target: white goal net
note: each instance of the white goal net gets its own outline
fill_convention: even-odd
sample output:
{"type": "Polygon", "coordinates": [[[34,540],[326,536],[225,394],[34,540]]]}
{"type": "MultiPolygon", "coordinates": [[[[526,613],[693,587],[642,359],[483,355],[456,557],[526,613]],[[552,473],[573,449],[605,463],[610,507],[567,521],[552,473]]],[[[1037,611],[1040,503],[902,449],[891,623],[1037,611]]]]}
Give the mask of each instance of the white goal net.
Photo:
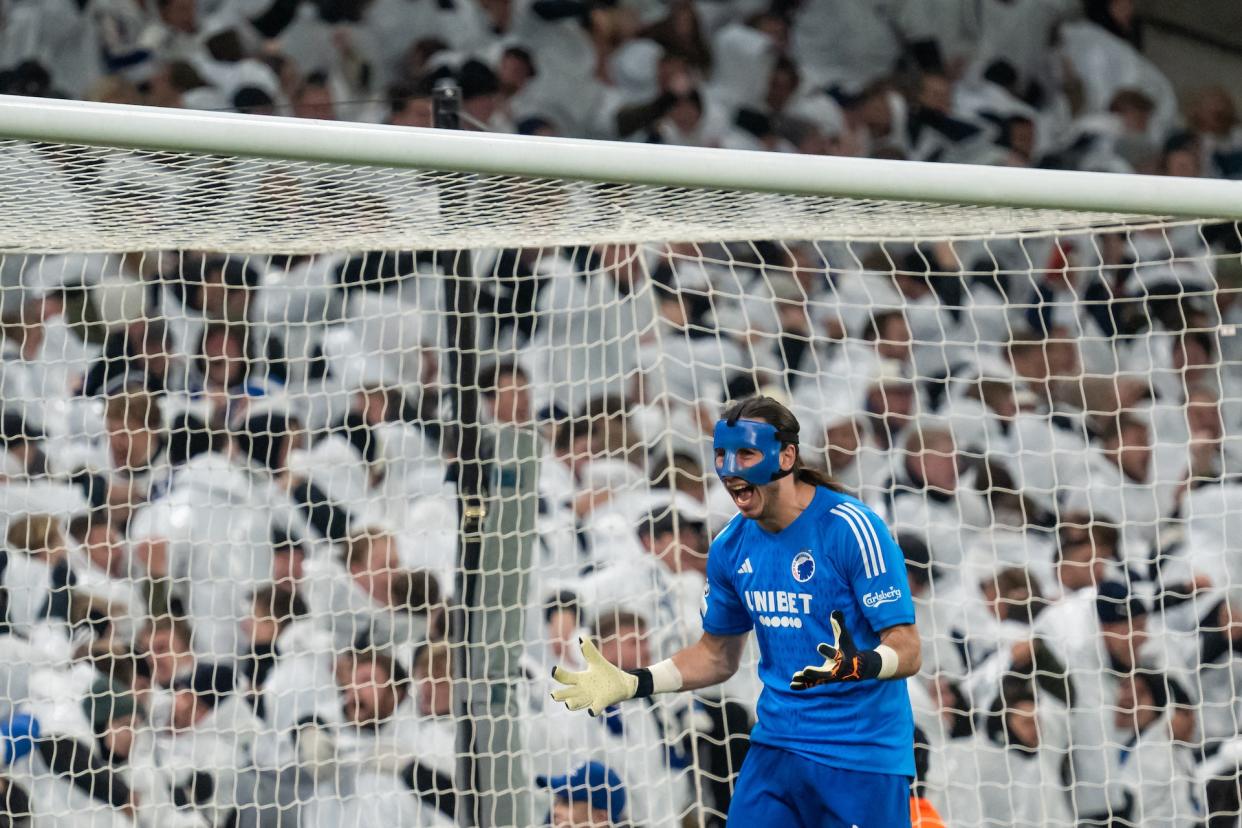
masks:
{"type": "MultiPolygon", "coordinates": [[[[715,475],[710,432],[725,401],[763,392],[786,401],[801,421],[800,455],[878,511],[904,550],[924,648],[922,673],[908,681],[918,729],[912,808],[934,806],[948,826],[1237,825],[1242,795],[1242,592],[1242,335],[1242,239],[1236,222],[1148,215],[715,190],[0,140],[0,539],[0,813],[36,826],[311,826],[536,825],[573,802],[620,826],[723,825],[760,692],[751,651],[737,676],[719,688],[627,704],[593,719],[550,702],[550,667],[579,662],[578,636],[594,636],[606,658],[627,669],[666,657],[698,637],[707,547],[734,510],[715,475]],[[468,501],[462,538],[458,489],[475,471],[484,486],[481,512],[468,501]]],[[[797,624],[797,607],[774,607],[767,623],[797,624]]]]}

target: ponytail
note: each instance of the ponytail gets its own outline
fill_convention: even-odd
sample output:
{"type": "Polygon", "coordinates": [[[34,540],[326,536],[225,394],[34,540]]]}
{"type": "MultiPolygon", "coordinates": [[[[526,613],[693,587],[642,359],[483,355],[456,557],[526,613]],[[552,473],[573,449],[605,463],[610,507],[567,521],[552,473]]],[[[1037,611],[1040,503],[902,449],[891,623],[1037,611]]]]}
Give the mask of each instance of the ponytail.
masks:
{"type": "Polygon", "coordinates": [[[844,494],[848,493],[844,487],[836,481],[825,471],[811,466],[805,465],[800,456],[795,461],[793,473],[797,481],[820,487],[825,487],[835,492],[844,494]]]}

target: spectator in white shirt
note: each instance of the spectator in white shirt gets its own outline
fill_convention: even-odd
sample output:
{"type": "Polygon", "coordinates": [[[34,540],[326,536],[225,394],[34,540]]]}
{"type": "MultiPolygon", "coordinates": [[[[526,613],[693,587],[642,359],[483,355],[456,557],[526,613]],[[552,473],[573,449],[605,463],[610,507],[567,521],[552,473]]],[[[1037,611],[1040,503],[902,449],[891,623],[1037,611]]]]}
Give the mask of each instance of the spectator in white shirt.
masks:
{"type": "Polygon", "coordinates": [[[426,643],[416,651],[412,663],[413,692],[416,711],[413,728],[418,744],[417,757],[412,766],[403,770],[405,781],[423,802],[450,818],[455,812],[455,789],[452,781],[456,771],[456,746],[457,724],[453,716],[453,661],[449,647],[445,642],[426,643]]]}
{"type": "MultiPolygon", "coordinates": [[[[296,595],[288,591],[269,586],[255,592],[250,603],[250,611],[241,617],[239,628],[238,671],[245,681],[256,700],[283,651],[279,641],[284,631],[307,615],[307,608],[296,595]]],[[[261,700],[256,705],[256,712],[263,716],[263,704],[261,700]]]]}
{"type": "Polygon", "coordinates": [[[531,335],[531,377],[538,392],[536,405],[555,403],[568,412],[582,411],[591,400],[606,394],[623,392],[626,373],[636,367],[640,334],[657,316],[642,250],[634,245],[605,245],[591,255],[585,272],[576,277],[556,278],[539,295],[537,320],[531,335]]]}
{"type": "Polygon", "coordinates": [[[919,411],[918,394],[914,380],[895,361],[883,360],[873,366],[873,373],[866,385],[862,400],[865,423],[864,449],[873,448],[883,452],[891,452],[912,437],[911,427],[919,411]]]}
{"type": "Polygon", "coordinates": [[[170,828],[208,828],[209,823],[194,805],[196,786],[202,777],[180,775],[159,764],[162,755],[153,749],[153,735],[147,725],[146,712],[137,695],[124,684],[125,675],[98,675],[81,704],[95,736],[94,750],[102,767],[109,767],[132,789],[134,814],[139,825],[156,824],[170,828]],[[179,802],[190,807],[178,807],[179,802]]]}
{"type": "MultiPolygon", "coordinates": [[[[914,356],[914,343],[910,325],[904,309],[880,306],[872,309],[862,328],[862,345],[856,344],[838,358],[847,373],[865,380],[875,376],[875,363],[892,362],[906,376],[916,375],[914,356]]],[[[872,296],[851,294],[846,301],[870,303],[872,296]]],[[[881,296],[879,301],[884,301],[885,296],[881,296]]]]}
{"type": "Polygon", "coordinates": [[[1038,626],[1044,643],[1067,670],[1073,688],[1069,710],[1070,757],[1076,784],[1072,790],[1075,812],[1080,822],[1107,821],[1109,813],[1120,813],[1125,806],[1125,794],[1110,771],[1110,752],[1115,748],[1116,730],[1099,712],[1117,695],[1120,678],[1135,670],[1159,666],[1156,660],[1161,653],[1159,642],[1148,639],[1148,606],[1123,583],[1109,581],[1099,585],[1092,598],[1072,604],[1072,612],[1059,614],[1045,613],[1038,626]]]}
{"type": "Polygon", "coordinates": [[[1163,673],[1138,670],[1120,680],[1115,704],[1114,724],[1121,737],[1120,749],[1114,749],[1110,770],[1124,791],[1128,805],[1126,818],[1136,824],[1158,828],[1190,828],[1199,824],[1199,811],[1192,785],[1192,771],[1184,762],[1173,740],[1170,717],[1168,680],[1163,673]]]}
{"type": "Polygon", "coordinates": [[[75,392],[97,351],[94,347],[84,344],[65,319],[63,298],[58,294],[39,295],[39,291],[30,287],[5,286],[4,291],[4,334],[0,339],[0,385],[6,410],[26,416],[31,422],[50,428],[51,403],[65,401],[75,392]],[[9,302],[21,302],[19,307],[9,309],[9,302]]]}
{"type": "Polygon", "coordinates": [[[1186,467],[1177,468],[1178,452],[1155,452],[1150,428],[1143,420],[1124,414],[1099,418],[1101,435],[1100,449],[1091,457],[1086,480],[1066,488],[1062,505],[1075,511],[1088,512],[1093,519],[1119,525],[1122,529],[1124,559],[1128,565],[1141,566],[1145,564],[1162,520],[1170,516],[1176,507],[1178,490],[1185,476],[1186,467]]]}
{"type": "Polygon", "coordinates": [[[146,622],[139,631],[134,647],[135,656],[146,661],[150,677],[149,700],[147,705],[153,725],[160,727],[168,726],[172,720],[173,698],[173,684],[179,678],[193,672],[196,660],[190,646],[192,631],[187,622],[171,616],[159,616],[146,622]]]}
{"type": "Polygon", "coordinates": [[[336,669],[343,723],[337,731],[337,756],[350,764],[352,771],[338,770],[336,785],[350,787],[339,792],[345,799],[343,824],[358,827],[379,824],[407,827],[435,824],[434,809],[412,794],[410,786],[393,771],[418,754],[418,741],[414,735],[417,717],[410,691],[410,677],[404,666],[386,650],[354,650],[337,658],[336,669]]]}
{"type": "Polygon", "coordinates": [[[202,326],[201,338],[196,345],[193,364],[197,373],[196,380],[201,388],[209,409],[209,423],[215,428],[223,428],[245,417],[250,396],[262,396],[263,390],[252,375],[259,373],[252,339],[243,325],[218,323],[202,326]]]}
{"type": "Polygon", "coordinates": [[[192,60],[205,57],[206,53],[200,41],[197,0],[156,0],[155,5],[158,18],[150,22],[140,38],[140,45],[164,60],[192,60]]]}
{"type": "Polygon", "coordinates": [[[867,429],[867,421],[858,413],[835,408],[824,415],[824,436],[826,467],[833,479],[853,495],[869,503],[876,503],[879,491],[893,475],[892,466],[887,455],[874,444],[867,429]]]}
{"type": "Polygon", "coordinates": [[[343,623],[349,628],[348,641],[355,642],[362,638],[374,646],[387,647],[411,643],[420,640],[426,632],[429,614],[440,607],[441,588],[436,576],[427,569],[404,569],[398,551],[396,537],[374,527],[357,532],[347,541],[344,559],[354,591],[366,598],[350,618],[334,619],[334,623],[343,623]]]}
{"type": "Polygon", "coordinates": [[[1114,579],[1123,574],[1119,571],[1118,548],[1120,537],[1117,527],[1098,522],[1091,522],[1088,516],[1064,515],[1058,529],[1054,564],[1056,581],[1061,597],[1087,590],[1092,590],[1104,581],[1114,579]]]}
{"type": "Polygon", "coordinates": [[[946,758],[951,763],[946,818],[957,824],[985,824],[990,821],[1016,828],[1072,824],[1063,781],[1064,745],[1059,743],[1063,734],[1064,709],[1057,698],[1041,691],[1028,679],[1011,676],[1002,681],[994,703],[987,710],[980,731],[971,738],[955,740],[948,745],[946,758]]]}
{"type": "Polygon", "coordinates": [[[642,615],[651,634],[650,646],[657,656],[675,652],[701,636],[700,606],[706,582],[706,554],[709,541],[700,518],[689,508],[679,510],[677,501],[668,501],[651,509],[637,521],[637,546],[632,554],[621,554],[582,579],[575,587],[584,605],[592,606],[625,606],[642,615]]]}
{"type": "Polygon", "coordinates": [[[128,828],[134,819],[136,802],[125,763],[138,711],[134,696],[88,669],[72,672],[45,670],[36,674],[30,688],[30,697],[15,713],[6,714],[4,757],[6,776],[30,789],[32,810],[18,824],[31,824],[53,828],[128,828]],[[17,741],[12,729],[15,724],[21,726],[22,739],[17,741]]]}
{"type": "Polygon", "coordinates": [[[1151,126],[1153,136],[1162,136],[1174,125],[1178,116],[1176,96],[1171,83],[1155,64],[1138,50],[1130,38],[1136,38],[1135,11],[1133,2],[1095,2],[1094,6],[1102,11],[1091,20],[1068,23],[1060,28],[1060,50],[1067,64],[1082,84],[1083,102],[1087,111],[1103,112],[1119,89],[1138,88],[1149,94],[1156,104],[1151,126]]]}
{"type": "Polygon", "coordinates": [[[84,619],[82,606],[75,607],[74,590],[76,579],[71,569],[68,550],[61,523],[56,517],[46,514],[25,514],[11,520],[6,531],[7,550],[2,580],[8,620],[11,631],[30,637],[38,630],[46,629],[67,643],[72,625],[84,619]]]}
{"type": "Polygon", "coordinates": [[[326,74],[320,70],[307,75],[298,86],[291,99],[291,113],[294,117],[323,120],[334,120],[338,117],[331,84],[326,74]]]}
{"type": "Polygon", "coordinates": [[[209,777],[210,783],[195,803],[197,810],[206,816],[209,826],[222,824],[247,793],[241,786],[241,775],[250,765],[251,750],[265,728],[252,710],[248,701],[236,692],[234,669],[223,663],[201,662],[193,671],[175,680],[170,728],[160,733],[157,750],[165,751],[168,766],[180,781],[201,774],[209,777]]]}
{"type": "Polygon", "coordinates": [[[107,510],[95,510],[88,514],[77,516],[69,522],[68,533],[78,546],[70,551],[70,565],[75,577],[74,592],[80,595],[90,596],[107,614],[113,625],[113,631],[131,644],[137,633],[135,627],[136,619],[144,617],[146,609],[146,599],[139,582],[129,577],[129,555],[107,510]]]}
{"type": "Polygon", "coordinates": [[[534,421],[534,413],[530,377],[517,360],[505,359],[483,366],[480,373],[484,401],[487,405],[492,421],[502,424],[527,425],[534,421]]]}
{"type": "Polygon", "coordinates": [[[123,577],[127,570],[127,556],[116,527],[105,510],[95,510],[88,514],[79,516],[70,522],[68,529],[70,535],[80,546],[80,554],[71,556],[75,559],[75,572],[88,567],[107,579],[118,579],[123,577]]]}
{"type": "Polygon", "coordinates": [[[1188,123],[1198,137],[1201,150],[1203,168],[1223,177],[1236,178],[1242,169],[1242,130],[1240,126],[1236,106],[1228,90],[1224,86],[1210,85],[1197,90],[1191,95],[1186,112],[1188,123]]]}
{"type": "Polygon", "coordinates": [[[904,472],[890,496],[890,520],[895,533],[907,532],[926,537],[932,561],[941,574],[955,581],[968,548],[972,546],[989,517],[986,506],[980,495],[963,484],[956,446],[952,434],[947,429],[923,426],[915,422],[904,443],[904,472]]]}
{"type": "Polygon", "coordinates": [[[191,636],[184,621],[168,616],[162,616],[148,621],[140,632],[135,651],[140,656],[148,660],[153,687],[171,688],[175,679],[193,670],[195,660],[189,644],[191,636]]]}
{"type": "Polygon", "coordinates": [[[171,472],[168,453],[169,443],[160,406],[156,398],[147,392],[135,389],[129,389],[108,398],[105,405],[106,444],[94,462],[88,464],[86,471],[93,475],[92,485],[99,484],[103,491],[89,491],[93,504],[107,507],[117,525],[125,525],[135,510],[163,492],[171,472]]]}

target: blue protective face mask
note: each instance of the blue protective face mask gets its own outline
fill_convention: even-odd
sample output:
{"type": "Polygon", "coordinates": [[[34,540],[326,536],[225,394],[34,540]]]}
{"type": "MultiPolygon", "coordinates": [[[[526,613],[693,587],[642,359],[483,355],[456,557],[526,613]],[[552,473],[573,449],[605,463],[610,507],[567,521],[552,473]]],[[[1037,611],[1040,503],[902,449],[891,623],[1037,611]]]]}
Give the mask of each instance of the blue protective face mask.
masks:
{"type": "Polygon", "coordinates": [[[792,470],[781,470],[780,454],[784,444],[797,444],[797,434],[778,431],[772,424],[748,420],[718,420],[714,432],[714,449],[724,452],[723,464],[717,466],[717,474],[722,479],[733,477],[741,479],[752,485],[762,486],[786,476],[792,470]],[[759,462],[750,466],[743,466],[738,455],[739,449],[752,449],[760,452],[763,456],[759,462]]]}

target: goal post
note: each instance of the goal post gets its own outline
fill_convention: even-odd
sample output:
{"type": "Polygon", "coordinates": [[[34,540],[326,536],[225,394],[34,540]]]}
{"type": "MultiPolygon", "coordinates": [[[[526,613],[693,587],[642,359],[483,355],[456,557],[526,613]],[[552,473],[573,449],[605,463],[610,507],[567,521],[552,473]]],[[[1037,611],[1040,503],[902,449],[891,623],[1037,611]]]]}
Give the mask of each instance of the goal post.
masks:
{"type": "MultiPolygon", "coordinates": [[[[5,456],[0,512],[7,542],[8,674],[0,679],[0,715],[31,714],[54,736],[94,745],[110,710],[147,680],[136,737],[158,746],[148,767],[119,771],[149,818],[175,813],[199,772],[211,775],[212,793],[189,806],[211,824],[536,825],[550,810],[558,779],[596,761],[615,772],[634,823],[721,825],[756,710],[755,654],[723,688],[622,707],[597,720],[569,715],[547,700],[547,668],[575,662],[578,635],[595,635],[618,664],[665,657],[697,636],[706,546],[732,513],[713,472],[710,429],[725,400],[762,390],[786,401],[802,421],[801,454],[882,515],[904,548],[924,646],[924,672],[908,684],[930,766],[920,785],[951,825],[1064,824],[1109,813],[1140,821],[1228,809],[1218,781],[1237,779],[1240,710],[1230,629],[1242,601],[1236,498],[1242,498],[1242,351],[1233,329],[1242,319],[1242,186],[1239,182],[837,158],[418,129],[0,97],[0,308],[5,456]],[[465,464],[486,486],[460,513],[451,489],[465,464]],[[179,693],[210,700],[208,719],[190,716],[179,693]]],[[[115,807],[77,792],[37,750],[14,761],[10,776],[56,814],[115,807]]],[[[753,596],[757,626],[800,627],[799,605],[783,593],[753,596]]]]}

